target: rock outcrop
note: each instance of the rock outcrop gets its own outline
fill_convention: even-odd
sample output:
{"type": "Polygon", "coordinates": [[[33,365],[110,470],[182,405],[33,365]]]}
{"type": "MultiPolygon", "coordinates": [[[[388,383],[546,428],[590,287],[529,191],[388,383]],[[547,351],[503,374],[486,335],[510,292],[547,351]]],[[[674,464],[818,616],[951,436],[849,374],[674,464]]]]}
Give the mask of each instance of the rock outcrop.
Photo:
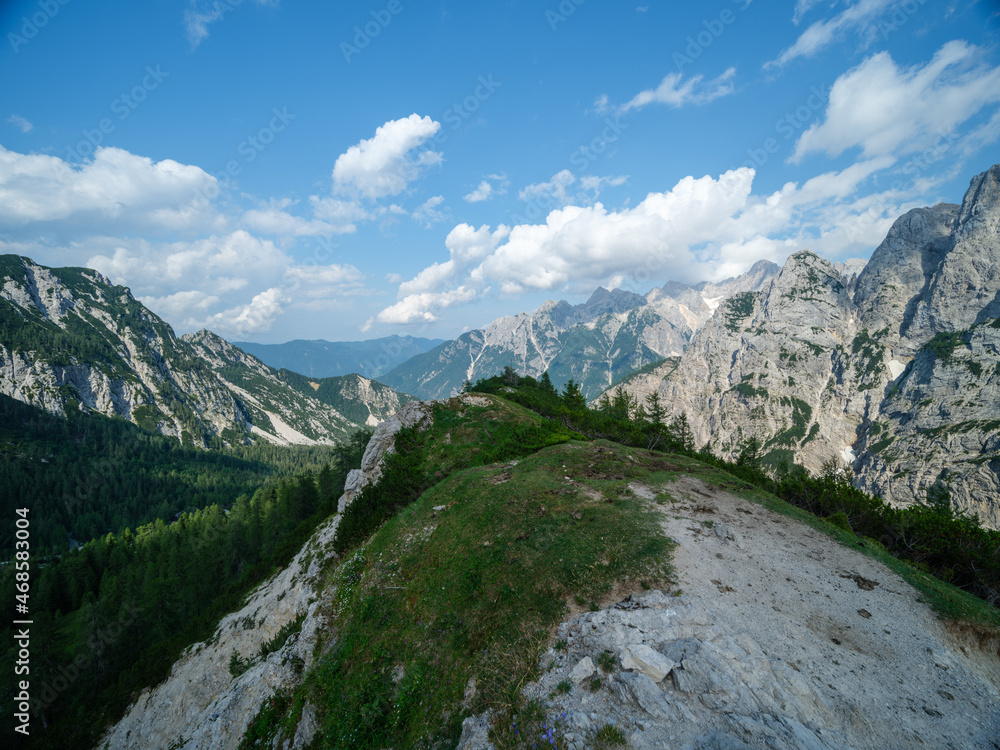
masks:
{"type": "MultiPolygon", "coordinates": [[[[227,750],[235,748],[264,701],[280,690],[289,690],[300,684],[316,656],[317,644],[327,627],[321,609],[335,594],[322,574],[333,553],[333,543],[342,513],[360,490],[381,476],[383,457],[394,450],[395,435],[404,427],[425,424],[433,417],[433,405],[412,401],[378,427],[365,452],[362,469],[351,472],[351,488],[338,501],[338,512],[319,528],[288,565],[255,590],[241,609],[223,618],[210,640],[190,646],[173,667],[167,679],[155,688],[144,690],[122,719],[108,731],[99,746],[127,750],[227,750]],[[299,628],[276,650],[261,658],[261,647],[271,641],[283,628],[292,629],[299,628]],[[242,674],[234,675],[230,665],[235,661],[247,667],[242,674]]],[[[295,738],[281,750],[291,750],[307,746],[318,728],[314,709],[305,708],[295,738]]]]}

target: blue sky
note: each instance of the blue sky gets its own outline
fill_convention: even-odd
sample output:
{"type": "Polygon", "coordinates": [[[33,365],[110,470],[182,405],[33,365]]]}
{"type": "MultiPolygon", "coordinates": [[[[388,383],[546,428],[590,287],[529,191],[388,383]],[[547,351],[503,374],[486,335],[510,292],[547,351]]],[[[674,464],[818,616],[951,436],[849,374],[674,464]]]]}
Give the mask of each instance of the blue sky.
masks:
{"type": "Polygon", "coordinates": [[[36,0],[0,4],[0,252],[20,253],[46,265],[95,266],[183,332],[208,327],[231,339],[275,342],[298,338],[352,340],[396,333],[450,338],[502,315],[532,310],[545,299],[583,300],[599,284],[643,293],[668,281],[721,280],[764,258],[780,261],[805,247],[833,260],[869,256],[898,214],[917,205],[960,201],[970,178],[1000,160],[1000,9],[995,1],[892,0],[680,3],[584,0],[490,3],[406,0],[324,3],[295,0],[151,0],[147,2],[36,0]]]}

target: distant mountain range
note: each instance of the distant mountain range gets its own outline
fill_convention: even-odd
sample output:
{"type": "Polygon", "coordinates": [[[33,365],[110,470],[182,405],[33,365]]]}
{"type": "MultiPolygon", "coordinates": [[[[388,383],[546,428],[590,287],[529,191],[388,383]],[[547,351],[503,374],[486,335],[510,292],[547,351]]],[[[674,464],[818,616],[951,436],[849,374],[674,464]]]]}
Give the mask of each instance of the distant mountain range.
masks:
{"type": "Polygon", "coordinates": [[[759,261],[745,274],[717,284],[703,282],[691,287],[674,281],[643,295],[621,290],[597,289],[584,304],[572,305],[564,301],[547,301],[534,312],[498,318],[483,329],[474,330],[413,357],[381,376],[380,380],[394,388],[424,398],[443,398],[459,392],[466,380],[473,381],[500,373],[508,365],[519,372],[536,377],[547,371],[556,387],[562,387],[570,378],[580,384],[586,397],[593,397],[630,372],[682,353],[696,330],[733,294],[760,290],[780,269],[769,261],[759,261]]]}
{"type": "Polygon", "coordinates": [[[96,271],[80,268],[45,268],[21,256],[0,255],[0,393],[58,415],[74,409],[122,417],[144,428],[197,446],[220,442],[239,445],[261,439],[280,444],[339,443],[361,426],[371,426],[391,415],[409,398],[359,375],[316,380],[272,368],[208,331],[176,337],[171,327],[136,300],[127,288],[115,285],[96,271]]]}
{"type": "Polygon", "coordinates": [[[346,342],[332,342],[321,340],[296,340],[279,344],[260,344],[249,342],[234,342],[236,346],[274,368],[290,370],[314,378],[330,377],[357,373],[370,378],[376,378],[412,357],[423,353],[443,343],[443,339],[432,339],[393,335],[373,340],[346,342]]]}

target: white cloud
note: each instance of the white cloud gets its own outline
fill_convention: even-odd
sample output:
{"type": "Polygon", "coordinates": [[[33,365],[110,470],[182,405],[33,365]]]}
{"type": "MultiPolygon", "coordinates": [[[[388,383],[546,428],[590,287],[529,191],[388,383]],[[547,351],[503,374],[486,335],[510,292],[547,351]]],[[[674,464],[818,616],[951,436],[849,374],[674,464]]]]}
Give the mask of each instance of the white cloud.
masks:
{"type": "Polygon", "coordinates": [[[567,168],[552,176],[551,180],[526,186],[518,194],[519,199],[533,205],[544,208],[566,206],[571,204],[588,205],[595,202],[604,188],[621,186],[628,180],[627,176],[599,176],[589,175],[578,178],[567,168]],[[578,185],[579,191],[570,190],[578,185]]]}
{"type": "Polygon", "coordinates": [[[98,148],[92,160],[77,166],[71,165],[58,157],[9,151],[0,146],[0,227],[11,228],[46,222],[62,222],[67,230],[100,227],[104,232],[111,226],[142,229],[147,231],[218,227],[222,221],[206,196],[218,194],[216,179],[199,168],[167,159],[159,162],[116,148],[98,148]]]}
{"type": "Polygon", "coordinates": [[[628,180],[627,176],[622,175],[613,177],[603,176],[585,176],[581,178],[580,183],[583,190],[593,195],[595,199],[606,186],[617,187],[622,185],[628,180]]]}
{"type": "Polygon", "coordinates": [[[485,180],[479,183],[477,188],[470,193],[464,196],[463,199],[469,202],[480,202],[488,200],[492,196],[493,190],[492,183],[485,180]]]}
{"type": "Polygon", "coordinates": [[[518,196],[520,200],[541,205],[552,205],[565,206],[572,200],[567,189],[578,180],[569,169],[564,169],[557,173],[548,181],[529,185],[519,191],[518,196]]]}
{"type": "Polygon", "coordinates": [[[412,212],[412,218],[419,223],[428,228],[444,220],[446,215],[437,209],[444,201],[444,196],[433,196],[427,200],[412,212]]]}
{"type": "Polygon", "coordinates": [[[831,90],[825,118],[822,123],[814,123],[797,141],[792,161],[797,162],[809,153],[821,151],[835,157],[856,146],[860,146],[864,157],[910,153],[926,148],[987,106],[1000,102],[1000,67],[991,68],[977,63],[981,56],[981,50],[962,41],[951,41],[941,47],[928,64],[900,69],[886,52],[878,53],[838,78],[831,90]]]}
{"type": "MultiPolygon", "coordinates": [[[[703,76],[697,75],[684,81],[682,73],[671,73],[665,76],[657,88],[642,91],[634,96],[630,101],[620,107],[618,111],[625,112],[642,108],[653,103],[667,104],[672,107],[679,107],[689,104],[704,104],[733,92],[734,88],[732,81],[736,72],[735,68],[731,67],[719,76],[706,82],[703,76]]],[[[607,95],[603,95],[597,99],[596,105],[599,111],[606,111],[608,107],[607,95]]]]}
{"type": "MultiPolygon", "coordinates": [[[[777,59],[765,64],[765,68],[781,67],[796,58],[811,56],[838,39],[843,32],[856,27],[869,42],[878,29],[873,23],[875,19],[900,5],[904,5],[907,0],[860,0],[829,20],[818,21],[809,26],[798,38],[792,46],[782,52],[777,59]]],[[[811,7],[816,4],[817,0],[799,0],[796,6],[793,22],[798,23],[802,15],[811,7]]]]}
{"type": "Polygon", "coordinates": [[[331,225],[337,234],[346,234],[355,232],[357,228],[356,223],[374,218],[373,214],[364,208],[356,201],[346,201],[333,198],[320,198],[316,196],[310,196],[310,202],[313,208],[314,214],[317,218],[331,225]]]}
{"type": "Polygon", "coordinates": [[[480,182],[476,189],[463,197],[466,202],[481,202],[506,193],[510,183],[505,174],[489,174],[486,179],[480,182]]]}
{"type": "Polygon", "coordinates": [[[762,257],[781,263],[793,251],[809,248],[833,258],[869,252],[884,236],[891,222],[906,208],[898,195],[856,197],[862,186],[894,163],[892,158],[882,157],[858,163],[841,171],[822,174],[800,185],[791,182],[768,196],[752,194],[753,170],[745,167],[715,177],[686,177],[666,192],[650,194],[636,207],[611,212],[600,203],[589,206],[572,205],[550,211],[544,222],[496,228],[458,225],[448,237],[449,260],[433,264],[399,287],[399,301],[376,316],[377,321],[402,324],[434,320],[439,310],[472,301],[496,285],[502,294],[569,289],[584,291],[599,285],[634,285],[642,293],[658,279],[686,281],[719,280],[741,273],[762,257]]]}
{"type": "Polygon", "coordinates": [[[32,123],[22,116],[13,113],[7,120],[8,123],[15,126],[23,133],[27,133],[33,130],[34,126],[32,123]]]}
{"type": "MultiPolygon", "coordinates": [[[[243,214],[242,221],[249,229],[266,234],[288,236],[327,236],[337,233],[348,233],[355,230],[354,224],[339,223],[336,227],[318,219],[308,220],[290,213],[284,210],[294,204],[290,199],[270,200],[259,208],[250,210],[243,214]]],[[[317,205],[314,204],[314,213],[317,205]]]]}
{"type": "Polygon", "coordinates": [[[156,312],[181,329],[214,328],[225,335],[234,332],[244,334],[263,331],[285,308],[309,305],[310,301],[336,299],[366,293],[363,274],[353,265],[300,263],[271,241],[259,238],[244,230],[236,230],[227,235],[212,236],[189,242],[153,243],[143,240],[99,239],[93,243],[106,246],[106,250],[90,257],[85,264],[102,272],[114,282],[127,285],[156,312]]]}
{"type": "Polygon", "coordinates": [[[269,288],[253,297],[248,304],[236,306],[211,316],[208,320],[208,328],[225,333],[233,333],[240,337],[267,332],[271,327],[276,319],[284,313],[285,307],[292,300],[279,288],[269,288]]]}
{"type": "Polygon", "coordinates": [[[395,304],[381,311],[376,317],[378,322],[393,324],[408,324],[416,322],[434,322],[437,318],[433,311],[450,307],[456,305],[469,303],[480,296],[480,292],[473,288],[461,286],[456,289],[438,293],[424,293],[407,296],[395,304]]]}
{"type": "Polygon", "coordinates": [[[219,303],[220,297],[198,290],[187,290],[160,297],[147,295],[139,298],[142,303],[162,316],[173,322],[174,325],[184,328],[197,328],[203,322],[206,312],[219,303]]]}
{"type": "Polygon", "coordinates": [[[429,117],[413,114],[408,117],[388,122],[378,127],[373,138],[360,141],[338,157],[333,170],[334,189],[341,193],[351,195],[355,194],[374,199],[399,194],[427,167],[442,162],[442,154],[428,149],[411,156],[411,152],[418,148],[437,133],[441,125],[429,117]]]}
{"type": "MultiPolygon", "coordinates": [[[[204,0],[190,0],[190,6],[184,11],[184,18],[185,34],[193,49],[209,36],[208,26],[223,19],[226,15],[238,6],[241,2],[220,2],[213,0],[210,4],[204,0]]],[[[280,4],[280,0],[254,0],[257,5],[275,7],[280,4]]]]}
{"type": "Polygon", "coordinates": [[[797,0],[794,12],[793,22],[796,26],[800,23],[804,15],[814,6],[818,4],[821,0],[797,0]]]}

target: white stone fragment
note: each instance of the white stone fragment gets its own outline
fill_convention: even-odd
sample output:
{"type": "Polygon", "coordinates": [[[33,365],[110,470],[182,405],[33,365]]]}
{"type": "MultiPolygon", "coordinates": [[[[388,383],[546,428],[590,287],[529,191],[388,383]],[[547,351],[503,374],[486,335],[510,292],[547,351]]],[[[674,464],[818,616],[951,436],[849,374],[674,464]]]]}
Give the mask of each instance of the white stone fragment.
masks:
{"type": "Polygon", "coordinates": [[[596,670],[595,666],[591,658],[588,656],[582,659],[574,668],[570,674],[570,678],[574,683],[578,684],[592,675],[596,670]]]}
{"type": "Polygon", "coordinates": [[[674,662],[645,644],[635,644],[625,648],[620,654],[621,661],[623,669],[631,671],[637,671],[647,675],[655,682],[660,682],[675,666],[674,662]]]}

